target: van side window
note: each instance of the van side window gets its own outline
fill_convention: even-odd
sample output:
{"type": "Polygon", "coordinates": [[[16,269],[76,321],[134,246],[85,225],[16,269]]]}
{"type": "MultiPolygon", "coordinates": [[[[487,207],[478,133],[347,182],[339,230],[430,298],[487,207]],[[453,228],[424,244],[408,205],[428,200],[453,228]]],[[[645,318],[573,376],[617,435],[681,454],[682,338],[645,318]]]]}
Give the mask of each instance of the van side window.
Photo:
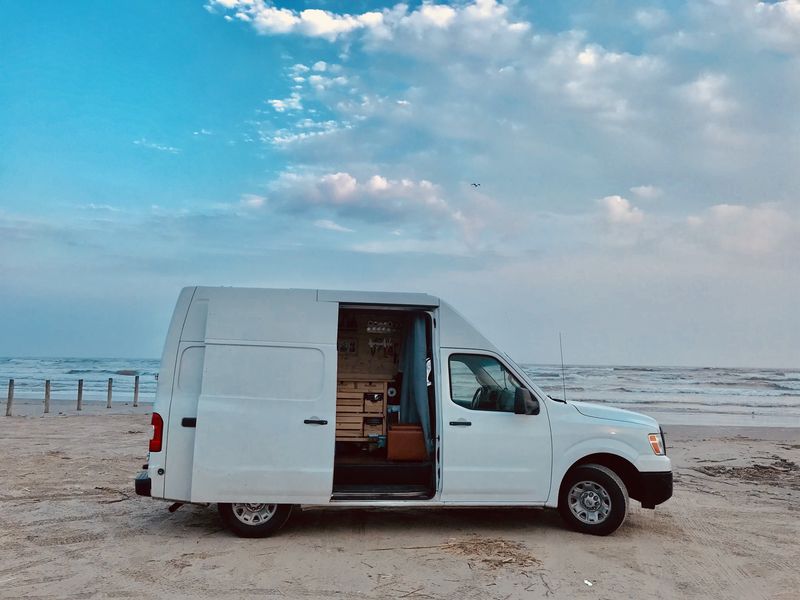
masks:
{"type": "Polygon", "coordinates": [[[449,361],[451,400],[466,409],[514,413],[515,390],[524,386],[495,358],[487,355],[465,354],[452,354],[449,361]]]}

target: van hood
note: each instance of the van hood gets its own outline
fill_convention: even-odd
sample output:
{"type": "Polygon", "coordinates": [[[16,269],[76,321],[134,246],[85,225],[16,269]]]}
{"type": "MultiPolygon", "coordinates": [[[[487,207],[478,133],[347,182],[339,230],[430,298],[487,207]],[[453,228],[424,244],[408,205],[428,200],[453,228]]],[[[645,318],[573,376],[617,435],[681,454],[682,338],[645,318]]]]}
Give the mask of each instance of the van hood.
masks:
{"type": "Polygon", "coordinates": [[[652,432],[659,432],[659,427],[658,422],[654,419],[645,415],[631,411],[607,406],[575,401],[570,401],[569,404],[573,406],[583,415],[589,417],[616,421],[648,426],[652,429],[652,432]]]}

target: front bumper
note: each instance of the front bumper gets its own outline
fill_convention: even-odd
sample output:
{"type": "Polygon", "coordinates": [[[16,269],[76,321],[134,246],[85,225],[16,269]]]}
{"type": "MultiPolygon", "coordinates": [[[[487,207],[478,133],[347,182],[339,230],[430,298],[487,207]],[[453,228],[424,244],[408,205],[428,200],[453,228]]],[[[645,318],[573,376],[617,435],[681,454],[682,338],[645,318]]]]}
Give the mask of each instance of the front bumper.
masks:
{"type": "Polygon", "coordinates": [[[669,499],[673,493],[673,475],[672,471],[667,471],[663,472],[640,472],[640,501],[643,508],[653,508],[669,499]]]}
{"type": "Polygon", "coordinates": [[[151,497],[151,480],[149,476],[147,471],[141,471],[135,479],[135,491],[137,495],[151,497]]]}

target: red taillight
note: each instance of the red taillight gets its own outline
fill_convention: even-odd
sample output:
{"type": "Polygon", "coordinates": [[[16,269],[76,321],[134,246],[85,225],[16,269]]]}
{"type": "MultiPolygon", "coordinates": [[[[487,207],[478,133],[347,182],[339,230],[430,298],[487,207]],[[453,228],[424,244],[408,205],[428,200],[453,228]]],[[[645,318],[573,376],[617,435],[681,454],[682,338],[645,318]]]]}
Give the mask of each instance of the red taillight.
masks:
{"type": "Polygon", "coordinates": [[[151,424],[153,428],[152,437],[149,443],[149,452],[160,452],[162,448],[163,420],[159,414],[154,412],[151,419],[151,424]]]}

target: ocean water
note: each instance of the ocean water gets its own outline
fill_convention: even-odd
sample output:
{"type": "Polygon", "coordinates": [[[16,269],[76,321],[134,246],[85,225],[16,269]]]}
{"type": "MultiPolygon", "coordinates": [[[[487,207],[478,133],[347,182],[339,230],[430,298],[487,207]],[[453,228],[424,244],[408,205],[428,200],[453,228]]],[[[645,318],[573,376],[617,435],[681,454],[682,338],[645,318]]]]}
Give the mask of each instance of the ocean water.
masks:
{"type": "MultiPolygon", "coordinates": [[[[800,427],[800,369],[758,369],[617,366],[565,366],[563,385],[561,367],[552,365],[522,365],[528,375],[553,397],[562,399],[565,387],[567,399],[607,404],[655,416],[664,424],[758,425],[800,427]]],[[[5,396],[7,379],[15,378],[15,396],[19,398],[41,399],[44,395],[44,381],[50,378],[53,399],[76,399],[78,379],[84,379],[84,398],[87,402],[105,401],[108,377],[114,378],[113,393],[114,401],[132,400],[134,374],[140,375],[140,402],[153,402],[155,395],[159,359],[0,358],[0,403],[5,396]]]]}
{"type": "Polygon", "coordinates": [[[58,400],[71,400],[77,397],[78,379],[84,379],[84,390],[83,399],[88,402],[106,400],[108,378],[113,378],[113,399],[123,401],[133,399],[134,375],[140,375],[140,393],[139,398],[141,402],[152,402],[155,396],[159,359],[53,358],[0,358],[0,402],[5,398],[8,379],[15,379],[15,398],[26,399],[40,399],[44,397],[45,380],[51,380],[51,398],[58,400]]]}
{"type": "Polygon", "coordinates": [[[610,366],[566,366],[563,375],[560,365],[522,365],[526,373],[552,397],[572,400],[607,404],[655,416],[663,423],[684,424],[750,425],[800,427],[800,369],[610,366]]]}

